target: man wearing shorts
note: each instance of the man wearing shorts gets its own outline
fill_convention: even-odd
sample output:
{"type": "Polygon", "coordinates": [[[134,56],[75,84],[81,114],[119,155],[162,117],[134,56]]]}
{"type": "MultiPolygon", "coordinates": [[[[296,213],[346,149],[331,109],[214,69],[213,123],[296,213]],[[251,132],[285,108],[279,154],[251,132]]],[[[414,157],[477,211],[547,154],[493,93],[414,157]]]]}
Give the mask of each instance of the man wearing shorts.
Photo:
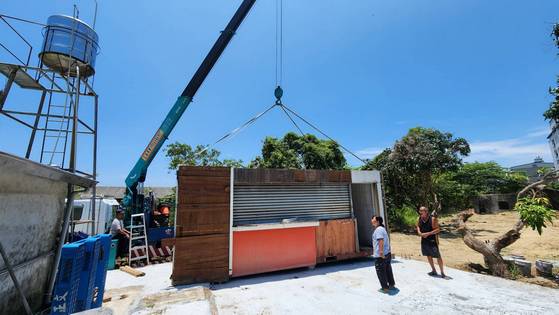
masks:
{"type": "Polygon", "coordinates": [[[422,206],[419,210],[419,217],[416,226],[417,233],[421,238],[421,247],[422,255],[427,257],[429,263],[432,269],[433,270],[427,274],[433,277],[437,275],[433,260],[433,258],[437,258],[442,278],[446,278],[444,271],[443,261],[440,254],[438,243],[438,235],[440,231],[438,220],[430,215],[427,208],[422,206]]]}

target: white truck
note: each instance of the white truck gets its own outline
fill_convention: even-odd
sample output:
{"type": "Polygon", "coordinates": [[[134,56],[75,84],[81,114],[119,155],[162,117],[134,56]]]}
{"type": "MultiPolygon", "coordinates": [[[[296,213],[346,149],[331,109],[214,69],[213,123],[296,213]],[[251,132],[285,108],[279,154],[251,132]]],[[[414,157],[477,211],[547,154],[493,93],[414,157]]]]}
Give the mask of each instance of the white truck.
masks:
{"type": "Polygon", "coordinates": [[[93,222],[91,208],[92,200],[91,198],[74,200],[73,206],[74,212],[73,220],[71,224],[74,232],[82,232],[92,236],[92,225],[94,225],[93,235],[97,234],[104,233],[109,229],[114,216],[115,211],[119,205],[116,199],[111,197],[97,197],[95,200],[95,219],[93,222]]]}

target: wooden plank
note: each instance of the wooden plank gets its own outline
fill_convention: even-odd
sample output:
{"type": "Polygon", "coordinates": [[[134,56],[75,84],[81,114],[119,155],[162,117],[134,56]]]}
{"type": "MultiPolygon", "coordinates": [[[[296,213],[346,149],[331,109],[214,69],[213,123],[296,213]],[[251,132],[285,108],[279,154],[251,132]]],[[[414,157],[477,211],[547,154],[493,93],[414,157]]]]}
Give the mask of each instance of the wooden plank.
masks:
{"type": "Polygon", "coordinates": [[[174,267],[181,269],[199,268],[204,266],[204,264],[218,266],[228,266],[229,258],[229,234],[217,234],[213,235],[210,235],[183,237],[176,238],[175,243],[175,256],[174,267]]]}
{"type": "Polygon", "coordinates": [[[321,257],[317,257],[317,264],[319,263],[323,263],[336,261],[340,261],[358,258],[371,256],[366,253],[367,252],[359,251],[361,252],[356,252],[345,254],[341,254],[339,255],[326,257],[326,256],[321,257]]]}
{"type": "Polygon", "coordinates": [[[228,267],[221,267],[223,268],[204,269],[194,269],[177,271],[173,270],[172,279],[172,284],[177,285],[190,284],[204,282],[224,282],[228,280],[229,276],[228,267]]]}
{"type": "Polygon", "coordinates": [[[178,176],[179,185],[183,189],[195,189],[199,186],[220,186],[225,183],[230,184],[230,176],[178,176]]]}
{"type": "Polygon", "coordinates": [[[197,223],[199,224],[180,225],[176,225],[177,237],[181,237],[194,236],[214,234],[225,233],[229,232],[229,222],[218,224],[203,224],[197,223]]]}
{"type": "Polygon", "coordinates": [[[179,262],[182,267],[178,267],[181,269],[186,269],[204,267],[213,267],[228,266],[228,260],[229,252],[228,247],[220,248],[207,248],[207,250],[198,250],[189,248],[185,248],[176,245],[175,248],[176,252],[174,258],[179,262]]]}
{"type": "Polygon", "coordinates": [[[124,266],[119,268],[119,270],[120,270],[127,273],[132,275],[136,277],[146,276],[145,275],[145,273],[141,271],[135,269],[129,266],[124,266]]]}
{"type": "Polygon", "coordinates": [[[230,217],[230,205],[227,203],[222,203],[220,204],[179,204],[177,208],[177,236],[186,236],[210,234],[220,234],[229,233],[230,217]]]}
{"type": "Polygon", "coordinates": [[[350,255],[356,252],[355,233],[355,219],[340,219],[336,220],[328,220],[320,221],[320,224],[316,231],[317,253],[317,261],[325,261],[326,257],[330,257],[350,255]]]}
{"type": "Polygon", "coordinates": [[[185,176],[182,180],[179,181],[178,190],[178,204],[222,203],[229,203],[230,195],[230,182],[229,177],[189,177],[185,176]]]}
{"type": "Polygon", "coordinates": [[[211,176],[230,176],[230,167],[212,167],[190,166],[180,166],[176,174],[179,176],[187,175],[185,176],[202,176],[206,177],[211,176]]]}
{"type": "Polygon", "coordinates": [[[216,204],[229,203],[230,197],[230,193],[219,193],[217,192],[205,194],[194,193],[179,191],[180,196],[178,197],[179,205],[206,204],[207,205],[216,204]]]}
{"type": "Polygon", "coordinates": [[[208,282],[227,281],[229,273],[228,271],[229,265],[229,234],[217,234],[213,235],[209,235],[185,237],[179,237],[175,239],[175,254],[173,264],[173,271],[172,276],[173,284],[187,284],[199,282],[208,282]]]}

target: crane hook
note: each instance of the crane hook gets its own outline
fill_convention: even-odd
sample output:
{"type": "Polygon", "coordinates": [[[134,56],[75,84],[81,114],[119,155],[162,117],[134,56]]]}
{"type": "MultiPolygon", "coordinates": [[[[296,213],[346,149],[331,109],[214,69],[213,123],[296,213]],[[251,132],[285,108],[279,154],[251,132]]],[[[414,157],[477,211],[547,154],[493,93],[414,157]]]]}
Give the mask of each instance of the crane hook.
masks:
{"type": "Polygon", "coordinates": [[[276,105],[282,105],[281,99],[283,95],[283,89],[279,86],[277,86],[274,92],[274,94],[276,98],[276,105]]]}

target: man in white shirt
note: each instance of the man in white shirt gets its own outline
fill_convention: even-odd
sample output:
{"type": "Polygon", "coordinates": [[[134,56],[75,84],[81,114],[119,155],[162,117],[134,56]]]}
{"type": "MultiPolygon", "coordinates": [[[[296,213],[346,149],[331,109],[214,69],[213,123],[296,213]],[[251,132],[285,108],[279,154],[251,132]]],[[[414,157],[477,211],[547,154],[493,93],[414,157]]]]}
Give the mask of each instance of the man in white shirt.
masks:
{"type": "Polygon", "coordinates": [[[395,288],[395,283],[391,266],[391,254],[390,241],[386,230],[383,223],[383,218],[379,216],[372,216],[371,222],[374,228],[373,237],[373,256],[375,259],[375,268],[381,287],[380,292],[385,293],[389,293],[390,290],[395,288]]]}
{"type": "Polygon", "coordinates": [[[118,239],[117,255],[116,256],[121,258],[127,256],[127,252],[128,242],[130,236],[130,232],[125,229],[123,224],[124,212],[122,209],[116,209],[116,216],[112,222],[110,229],[110,233],[113,239],[118,239]]]}

